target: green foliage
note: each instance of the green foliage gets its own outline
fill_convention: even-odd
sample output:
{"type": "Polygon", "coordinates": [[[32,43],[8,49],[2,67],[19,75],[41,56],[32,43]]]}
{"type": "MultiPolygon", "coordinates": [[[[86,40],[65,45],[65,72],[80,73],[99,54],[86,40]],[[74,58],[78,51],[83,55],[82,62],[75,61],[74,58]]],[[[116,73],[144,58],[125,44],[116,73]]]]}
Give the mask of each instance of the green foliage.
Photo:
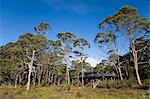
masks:
{"type": "Polygon", "coordinates": [[[147,79],[143,80],[143,85],[148,86],[150,89],[150,79],[147,79]]]}
{"type": "Polygon", "coordinates": [[[45,30],[50,29],[51,29],[51,27],[48,23],[44,22],[43,22],[38,25],[34,27],[34,29],[37,33],[37,34],[41,35],[45,34],[45,30]]]}
{"type": "Polygon", "coordinates": [[[111,42],[115,42],[116,38],[116,35],[113,33],[112,32],[106,33],[99,32],[98,34],[97,32],[97,34],[94,41],[95,42],[99,44],[106,44],[111,42]]]}
{"type": "Polygon", "coordinates": [[[109,88],[114,88],[118,89],[119,88],[131,88],[136,85],[136,84],[135,80],[107,80],[109,81],[105,80],[103,81],[101,81],[98,85],[99,88],[106,88],[111,89],[109,88]]]}
{"type": "Polygon", "coordinates": [[[58,39],[59,39],[63,42],[67,43],[68,42],[73,42],[75,37],[76,37],[73,33],[69,32],[61,32],[57,34],[58,39]]]}
{"type": "Polygon", "coordinates": [[[84,46],[86,46],[90,47],[90,45],[87,40],[86,40],[83,38],[77,38],[74,43],[75,48],[77,46],[78,46],[82,48],[82,50],[84,46]]]}
{"type": "MultiPolygon", "coordinates": [[[[115,43],[120,40],[119,37],[121,37],[120,34],[123,34],[124,37],[127,38],[130,46],[128,46],[130,51],[132,52],[133,60],[132,60],[134,64],[131,65],[134,65],[136,71],[136,75],[139,85],[142,85],[139,74],[139,63],[141,62],[140,57],[141,59],[142,55],[140,52],[144,50],[147,46],[148,49],[149,45],[149,42],[145,43],[148,45],[143,46],[139,49],[138,49],[138,40],[144,39],[147,41],[148,41],[150,32],[149,29],[149,25],[150,23],[148,19],[144,18],[143,18],[138,14],[137,9],[134,8],[130,6],[124,6],[117,11],[117,12],[110,16],[108,16],[103,20],[99,23],[99,27],[101,31],[96,36],[94,41],[101,47],[106,48],[105,50],[106,52],[107,53],[113,50],[118,57],[117,60],[118,67],[120,67],[119,65],[123,65],[121,63],[125,63],[123,59],[120,63],[120,58],[118,54],[118,50],[115,46],[119,46],[115,43]]],[[[127,67],[124,66],[121,70],[126,71],[127,71],[127,67]]],[[[114,58],[114,55],[113,57],[110,58],[114,58]]],[[[127,60],[131,60],[131,57],[130,59],[127,60]]],[[[122,36],[121,40],[123,38],[122,36]]],[[[117,69],[120,70],[119,68],[117,69]]],[[[140,45],[142,45],[141,43],[140,45]]],[[[120,72],[119,74],[121,74],[120,72]]],[[[125,42],[126,44],[126,41],[125,42]]],[[[143,63],[143,60],[142,61],[143,63]]],[[[115,63],[116,65],[116,62],[115,63]]]]}

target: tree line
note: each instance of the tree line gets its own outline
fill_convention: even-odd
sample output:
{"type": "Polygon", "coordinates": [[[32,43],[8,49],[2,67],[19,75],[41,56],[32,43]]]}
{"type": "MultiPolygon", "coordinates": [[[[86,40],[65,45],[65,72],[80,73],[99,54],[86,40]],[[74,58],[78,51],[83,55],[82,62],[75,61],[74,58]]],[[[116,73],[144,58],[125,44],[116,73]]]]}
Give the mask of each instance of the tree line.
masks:
{"type": "Polygon", "coordinates": [[[84,71],[89,72],[108,72],[113,73],[118,76],[120,80],[124,80],[124,79],[128,80],[135,77],[139,86],[143,85],[142,80],[150,78],[150,24],[149,20],[140,16],[135,8],[129,6],[125,6],[120,8],[117,12],[110,16],[108,16],[99,23],[99,27],[100,31],[95,37],[94,42],[98,45],[100,50],[103,50],[107,57],[107,59],[100,62],[96,67],[92,67],[90,64],[85,61],[88,57],[88,54],[84,52],[85,47],[90,48],[90,44],[86,39],[82,38],[77,38],[75,34],[71,32],[63,32],[57,33],[57,40],[50,40],[45,37],[45,34],[47,30],[51,29],[51,25],[45,22],[43,22],[34,27],[35,33],[25,33],[19,36],[16,42],[10,42],[5,45],[0,46],[1,51],[0,52],[0,84],[14,85],[15,87],[20,86],[27,86],[28,91],[31,85],[42,85],[61,84],[65,83],[69,85],[73,84],[72,83],[71,78],[76,76],[78,79],[77,84],[81,83],[81,84],[85,86],[83,76],[84,78],[84,71]],[[128,53],[121,55],[122,48],[120,48],[120,41],[122,38],[126,38],[125,44],[128,49],[128,53]],[[81,80],[78,78],[81,74],[81,80]]]}

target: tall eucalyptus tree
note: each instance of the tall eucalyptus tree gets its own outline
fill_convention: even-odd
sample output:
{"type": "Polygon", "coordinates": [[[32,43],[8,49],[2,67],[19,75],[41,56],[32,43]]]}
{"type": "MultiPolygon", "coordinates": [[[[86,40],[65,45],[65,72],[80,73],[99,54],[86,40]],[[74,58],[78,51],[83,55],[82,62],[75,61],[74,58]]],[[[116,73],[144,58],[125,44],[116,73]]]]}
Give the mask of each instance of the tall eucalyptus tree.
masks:
{"type": "MultiPolygon", "coordinates": [[[[120,79],[123,80],[122,74],[121,71],[121,65],[120,67],[121,62],[120,62],[118,50],[119,50],[117,46],[117,44],[116,40],[117,42],[116,38],[117,40],[115,33],[108,29],[105,30],[103,29],[104,32],[101,32],[97,33],[96,37],[95,38],[94,42],[98,44],[101,49],[106,50],[104,51],[108,54],[108,58],[112,55],[116,56],[110,59],[113,59],[113,61],[111,61],[114,65],[116,68],[116,69],[119,73],[120,79]]],[[[107,25],[105,24],[104,22],[105,26],[107,25]]],[[[102,29],[101,26],[100,29],[102,29]]],[[[101,25],[103,25],[102,23],[101,25]]],[[[106,27],[104,27],[106,28],[108,28],[106,27]]],[[[109,28],[109,25],[108,27],[109,28]]]]}
{"type": "Polygon", "coordinates": [[[84,52],[84,47],[87,47],[85,46],[90,47],[90,45],[87,40],[86,40],[83,38],[77,38],[74,43],[74,46],[78,48],[77,49],[75,52],[78,58],[79,56],[80,60],[81,64],[82,63],[81,67],[82,79],[82,85],[84,85],[84,78],[83,80],[84,74],[84,69],[83,71],[84,68],[83,67],[84,63],[83,63],[87,56],[84,52]]]}
{"type": "Polygon", "coordinates": [[[137,39],[142,38],[146,39],[149,38],[150,34],[149,27],[150,23],[147,18],[143,18],[138,14],[137,9],[134,8],[130,6],[124,6],[115,13],[112,15],[105,18],[99,25],[102,28],[106,28],[104,27],[109,26],[111,30],[115,30],[115,35],[117,35],[119,37],[120,34],[122,34],[128,39],[123,43],[126,43],[126,45],[129,45],[131,53],[132,53],[133,60],[135,69],[137,81],[140,86],[142,85],[142,83],[139,74],[138,64],[140,63],[138,59],[139,55],[139,53],[147,47],[149,46],[149,43],[148,43],[140,49],[137,49],[136,43],[138,42],[137,39]],[[105,25],[102,25],[103,24],[105,25]]]}
{"type": "Polygon", "coordinates": [[[70,84],[70,79],[69,71],[68,67],[69,69],[70,59],[69,59],[71,52],[72,54],[72,48],[75,37],[75,35],[73,33],[69,32],[61,32],[57,34],[58,40],[60,40],[62,44],[62,48],[65,60],[66,64],[66,79],[69,86],[70,84]]]}
{"type": "Polygon", "coordinates": [[[29,90],[31,79],[31,74],[34,67],[33,66],[35,60],[36,62],[36,58],[35,57],[37,52],[41,51],[47,48],[48,40],[43,36],[45,32],[45,30],[49,28],[50,27],[49,24],[45,23],[40,23],[38,26],[34,27],[34,28],[37,33],[37,35],[34,35],[30,33],[24,34],[20,36],[19,41],[21,44],[22,42],[21,46],[25,48],[27,52],[28,61],[29,61],[28,63],[24,62],[24,63],[28,65],[28,70],[29,68],[28,75],[27,90],[29,90]]]}

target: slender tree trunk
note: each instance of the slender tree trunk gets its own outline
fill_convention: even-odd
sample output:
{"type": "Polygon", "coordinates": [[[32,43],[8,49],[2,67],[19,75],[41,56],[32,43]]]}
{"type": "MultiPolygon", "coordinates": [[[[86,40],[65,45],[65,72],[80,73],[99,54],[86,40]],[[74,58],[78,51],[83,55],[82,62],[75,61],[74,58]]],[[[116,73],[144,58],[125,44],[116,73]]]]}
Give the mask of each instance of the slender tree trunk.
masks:
{"type": "Polygon", "coordinates": [[[139,85],[142,86],[142,83],[139,75],[138,66],[138,59],[137,52],[135,48],[135,43],[132,43],[132,51],[134,63],[134,65],[136,73],[137,80],[139,85]]]}
{"type": "Polygon", "coordinates": [[[8,86],[11,86],[11,80],[8,84],[8,86]]]}
{"type": "Polygon", "coordinates": [[[53,83],[53,74],[52,72],[51,79],[51,83],[53,83]]]}
{"type": "Polygon", "coordinates": [[[17,84],[19,76],[19,74],[16,75],[15,84],[15,88],[17,88],[17,84]]]}
{"type": "Polygon", "coordinates": [[[27,86],[27,90],[29,90],[30,85],[30,81],[31,79],[30,78],[32,70],[31,69],[31,65],[30,63],[29,68],[28,79],[27,86]]]}
{"type": "MultiPolygon", "coordinates": [[[[67,66],[66,68],[67,81],[69,86],[70,85],[70,76],[69,76],[69,69],[68,69],[68,65],[67,66]]],[[[68,64],[68,63],[67,63],[68,64]]]]}
{"type": "Polygon", "coordinates": [[[31,61],[29,65],[28,64],[29,69],[28,80],[27,85],[27,89],[28,91],[30,86],[31,76],[32,68],[34,59],[35,51],[33,49],[31,61]]]}
{"type": "MultiPolygon", "coordinates": [[[[123,80],[123,78],[121,70],[120,62],[120,58],[121,57],[117,56],[118,68],[119,75],[121,80],[123,80]]],[[[120,55],[118,53],[118,49],[117,51],[117,55],[120,55]]]]}
{"type": "Polygon", "coordinates": [[[78,84],[77,85],[79,86],[80,79],[79,78],[79,72],[78,75],[78,84]]]}
{"type": "Polygon", "coordinates": [[[98,84],[99,84],[100,80],[98,80],[94,86],[93,84],[93,89],[95,89],[98,84]]]}
{"type": "Polygon", "coordinates": [[[84,80],[83,75],[84,77],[83,66],[83,59],[81,59],[82,65],[82,85],[84,85],[84,80]]]}
{"type": "Polygon", "coordinates": [[[38,85],[42,84],[41,83],[41,75],[38,75],[38,85]]]}
{"type": "Polygon", "coordinates": [[[123,80],[122,74],[120,66],[118,68],[120,79],[123,80]]]}
{"type": "Polygon", "coordinates": [[[36,72],[34,74],[33,83],[34,87],[36,84],[36,72]]]}
{"type": "Polygon", "coordinates": [[[42,84],[41,83],[41,68],[38,68],[38,76],[37,74],[38,78],[37,76],[38,80],[38,85],[42,84]]]}
{"type": "Polygon", "coordinates": [[[69,57],[67,52],[67,56],[66,54],[67,58],[66,59],[67,64],[66,69],[66,77],[68,85],[70,85],[70,80],[69,71],[68,66],[69,68],[69,57]]]}
{"type": "Polygon", "coordinates": [[[22,80],[22,75],[19,75],[18,82],[19,80],[19,86],[21,84],[22,80]]]}
{"type": "Polygon", "coordinates": [[[48,82],[48,80],[49,72],[47,67],[46,74],[46,80],[45,78],[46,82],[47,84],[48,82]]]}
{"type": "Polygon", "coordinates": [[[58,76],[58,79],[57,84],[60,85],[61,80],[58,76]]]}
{"type": "Polygon", "coordinates": [[[129,79],[129,74],[127,66],[125,69],[126,79],[129,79]]]}
{"type": "Polygon", "coordinates": [[[54,79],[54,84],[56,85],[57,80],[57,76],[55,74],[54,79]]]}
{"type": "Polygon", "coordinates": [[[51,78],[51,72],[49,70],[48,81],[49,85],[50,84],[51,78]]]}

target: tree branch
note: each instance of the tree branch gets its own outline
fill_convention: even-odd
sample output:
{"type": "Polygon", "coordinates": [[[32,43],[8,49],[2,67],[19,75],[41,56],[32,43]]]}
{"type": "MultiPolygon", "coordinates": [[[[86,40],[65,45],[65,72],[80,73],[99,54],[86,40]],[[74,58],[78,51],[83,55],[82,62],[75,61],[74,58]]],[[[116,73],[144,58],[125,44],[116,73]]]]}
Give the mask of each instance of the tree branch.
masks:
{"type": "Polygon", "coordinates": [[[25,56],[31,60],[31,57],[27,55],[25,56]]]}
{"type": "Polygon", "coordinates": [[[29,65],[30,65],[30,61],[29,63],[25,62],[24,63],[24,64],[29,65]]]}
{"type": "Polygon", "coordinates": [[[100,80],[98,80],[98,81],[93,87],[94,90],[98,84],[99,84],[100,80]]]}
{"type": "Polygon", "coordinates": [[[150,62],[138,62],[138,64],[148,64],[150,62]]]}
{"type": "Polygon", "coordinates": [[[147,45],[142,48],[136,51],[139,52],[146,49],[149,45],[149,43],[147,43],[147,45]]]}

